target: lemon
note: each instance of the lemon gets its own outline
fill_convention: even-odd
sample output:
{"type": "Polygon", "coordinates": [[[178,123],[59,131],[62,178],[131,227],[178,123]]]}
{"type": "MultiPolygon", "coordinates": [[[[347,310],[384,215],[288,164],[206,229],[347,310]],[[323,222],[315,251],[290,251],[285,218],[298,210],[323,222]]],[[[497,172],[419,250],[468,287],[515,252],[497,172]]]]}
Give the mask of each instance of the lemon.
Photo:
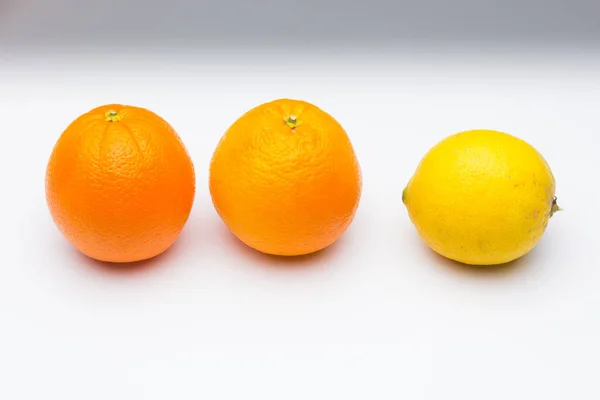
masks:
{"type": "Polygon", "coordinates": [[[462,263],[474,265],[494,265],[512,261],[523,256],[535,247],[545,232],[548,221],[558,208],[555,195],[555,179],[547,162],[537,150],[525,141],[507,133],[490,130],[471,130],[449,136],[432,147],[422,159],[403,192],[402,199],[407,209],[409,216],[419,235],[432,250],[445,257],[462,263]]]}

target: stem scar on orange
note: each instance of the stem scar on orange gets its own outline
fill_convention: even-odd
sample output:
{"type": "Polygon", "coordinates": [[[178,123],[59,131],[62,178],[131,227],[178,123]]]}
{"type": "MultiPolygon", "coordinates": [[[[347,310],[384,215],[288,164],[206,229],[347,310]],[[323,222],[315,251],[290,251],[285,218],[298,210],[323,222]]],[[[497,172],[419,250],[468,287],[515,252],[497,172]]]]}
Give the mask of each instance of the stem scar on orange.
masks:
{"type": "Polygon", "coordinates": [[[46,199],[52,219],[65,238],[78,250],[91,258],[108,262],[133,262],[151,258],[162,253],[176,241],[189,217],[195,196],[195,174],[193,164],[179,136],[167,122],[153,112],[139,107],[112,104],[98,107],[80,116],[67,127],[58,140],[49,159],[46,172],[46,199]]]}
{"type": "Polygon", "coordinates": [[[288,256],[308,254],[325,248],[332,244],[347,230],[355,215],[361,195],[362,185],[361,170],[352,145],[343,127],[330,115],[316,106],[304,101],[289,99],[280,99],[257,106],[240,117],[225,133],[214,152],[210,167],[209,187],[215,209],[230,231],[245,244],[263,253],[288,256]]]}

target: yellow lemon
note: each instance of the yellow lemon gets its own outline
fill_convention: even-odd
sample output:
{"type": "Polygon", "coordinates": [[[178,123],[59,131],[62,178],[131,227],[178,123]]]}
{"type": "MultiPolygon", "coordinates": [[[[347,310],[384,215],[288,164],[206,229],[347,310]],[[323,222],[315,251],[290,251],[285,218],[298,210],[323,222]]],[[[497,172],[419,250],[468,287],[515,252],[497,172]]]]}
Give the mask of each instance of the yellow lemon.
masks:
{"type": "Polygon", "coordinates": [[[545,231],[549,218],[559,209],[555,198],[555,179],[547,162],[537,150],[523,140],[506,133],[489,130],[473,130],[455,134],[444,139],[430,149],[420,162],[414,174],[403,191],[402,200],[419,235],[432,250],[445,257],[462,263],[474,265],[490,265],[506,263],[523,256],[536,246],[545,231]]]}

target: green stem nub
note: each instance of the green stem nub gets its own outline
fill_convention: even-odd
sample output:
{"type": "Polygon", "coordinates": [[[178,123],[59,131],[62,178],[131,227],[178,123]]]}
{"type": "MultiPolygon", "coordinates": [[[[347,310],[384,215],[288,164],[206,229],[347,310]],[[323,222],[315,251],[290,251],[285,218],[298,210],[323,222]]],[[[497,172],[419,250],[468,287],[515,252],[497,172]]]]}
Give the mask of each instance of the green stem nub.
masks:
{"type": "Polygon", "coordinates": [[[105,120],[108,122],[117,122],[121,120],[122,118],[122,116],[116,112],[114,111],[107,111],[109,112],[105,113],[105,120]]]}
{"type": "Polygon", "coordinates": [[[300,125],[300,121],[298,119],[295,115],[289,115],[285,120],[286,125],[293,129],[299,126],[300,125]]]}
{"type": "Polygon", "coordinates": [[[563,210],[558,206],[557,202],[557,198],[555,197],[554,196],[553,201],[551,206],[550,217],[552,217],[555,212],[563,210]]]}

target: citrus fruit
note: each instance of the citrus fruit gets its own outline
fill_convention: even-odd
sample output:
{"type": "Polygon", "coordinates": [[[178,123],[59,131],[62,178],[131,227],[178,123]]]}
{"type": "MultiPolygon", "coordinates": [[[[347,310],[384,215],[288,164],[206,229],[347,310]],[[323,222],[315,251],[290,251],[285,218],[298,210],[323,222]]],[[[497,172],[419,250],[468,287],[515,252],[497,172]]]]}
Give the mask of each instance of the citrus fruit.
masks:
{"type": "Polygon", "coordinates": [[[313,253],[334,243],[351,224],[358,206],[362,185],[360,167],[352,145],[345,130],[332,116],[316,106],[305,101],[289,99],[279,99],[258,106],[247,112],[231,125],[221,139],[211,159],[209,187],[215,209],[231,232],[245,244],[261,252],[274,255],[292,256],[313,253]]]}
{"type": "Polygon", "coordinates": [[[545,231],[549,219],[558,208],[555,196],[555,179],[547,162],[538,151],[526,142],[510,134],[491,130],[471,130],[451,135],[432,147],[422,159],[403,192],[403,200],[411,220],[420,236],[431,249],[443,256],[462,263],[476,265],[490,265],[506,263],[521,257],[535,247],[545,231]]]}
{"type": "Polygon", "coordinates": [[[139,107],[111,104],[96,108],[82,115],[72,122],[61,135],[52,152],[46,171],[46,198],[52,218],[60,231],[73,246],[91,258],[109,262],[132,262],[151,258],[163,252],[175,242],[189,217],[195,194],[195,176],[193,164],[179,136],[167,122],[153,112],[139,107]]]}

